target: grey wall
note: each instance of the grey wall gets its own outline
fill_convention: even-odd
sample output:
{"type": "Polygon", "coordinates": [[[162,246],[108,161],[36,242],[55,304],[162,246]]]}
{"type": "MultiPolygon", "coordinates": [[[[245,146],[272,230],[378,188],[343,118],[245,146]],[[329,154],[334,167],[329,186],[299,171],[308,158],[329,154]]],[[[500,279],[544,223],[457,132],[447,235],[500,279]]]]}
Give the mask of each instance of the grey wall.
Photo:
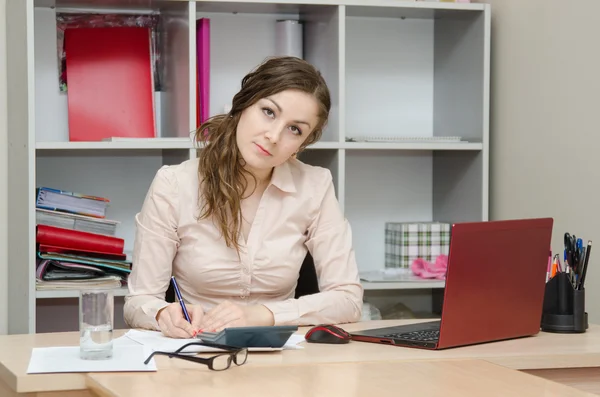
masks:
{"type": "Polygon", "coordinates": [[[600,158],[598,151],[600,144],[599,124],[600,108],[600,53],[598,49],[600,1],[594,0],[487,0],[492,6],[492,60],[490,169],[490,215],[492,219],[544,216],[552,216],[555,221],[552,245],[554,252],[562,252],[564,231],[597,241],[592,253],[586,284],[586,305],[592,321],[600,321],[600,211],[599,202],[600,158]]]}
{"type": "Polygon", "coordinates": [[[6,35],[5,0],[0,0],[0,334],[5,334],[7,330],[7,229],[6,225],[7,221],[7,142],[6,115],[6,35]]]}

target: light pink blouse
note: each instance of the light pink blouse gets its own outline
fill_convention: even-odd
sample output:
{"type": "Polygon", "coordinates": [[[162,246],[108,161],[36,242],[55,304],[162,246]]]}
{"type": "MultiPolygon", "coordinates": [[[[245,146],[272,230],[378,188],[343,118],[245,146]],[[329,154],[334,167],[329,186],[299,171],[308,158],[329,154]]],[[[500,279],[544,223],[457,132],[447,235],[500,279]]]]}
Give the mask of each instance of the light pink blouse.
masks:
{"type": "Polygon", "coordinates": [[[224,300],[243,305],[263,304],[273,312],[275,325],[291,324],[308,325],[324,323],[341,323],[358,321],[361,317],[363,290],[359,280],[350,227],[342,212],[336,199],[330,171],[320,167],[311,166],[294,159],[275,168],[269,185],[261,198],[246,244],[241,236],[241,261],[234,248],[228,248],[212,220],[198,220],[200,209],[198,201],[198,160],[194,159],[172,166],[163,166],[157,173],[150,187],[140,212],[136,216],[136,227],[132,271],[128,280],[129,294],[125,297],[124,318],[130,327],[157,329],[156,313],[168,304],[163,300],[172,274],[176,277],[185,304],[201,304],[206,312],[224,300]],[[313,255],[321,293],[293,299],[300,268],[308,249],[313,255]]]}

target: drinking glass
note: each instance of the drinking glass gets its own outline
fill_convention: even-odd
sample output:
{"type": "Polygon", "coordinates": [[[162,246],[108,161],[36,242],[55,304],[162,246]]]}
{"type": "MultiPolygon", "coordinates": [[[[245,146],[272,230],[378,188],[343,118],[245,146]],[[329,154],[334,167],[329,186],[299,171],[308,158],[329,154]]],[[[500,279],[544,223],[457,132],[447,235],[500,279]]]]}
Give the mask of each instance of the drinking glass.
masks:
{"type": "Polygon", "coordinates": [[[87,360],[102,360],[112,358],[113,352],[114,299],[113,289],[94,289],[92,290],[81,290],[79,298],[80,349],[80,358],[87,360]]]}

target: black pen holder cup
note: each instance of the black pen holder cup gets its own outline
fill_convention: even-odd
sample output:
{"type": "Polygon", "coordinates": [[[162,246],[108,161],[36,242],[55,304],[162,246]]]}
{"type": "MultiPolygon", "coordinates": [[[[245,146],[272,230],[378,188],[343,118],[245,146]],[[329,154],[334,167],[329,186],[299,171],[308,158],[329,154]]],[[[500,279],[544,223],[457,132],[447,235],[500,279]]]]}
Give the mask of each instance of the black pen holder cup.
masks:
{"type": "Polygon", "coordinates": [[[585,289],[578,290],[573,287],[568,274],[562,272],[557,274],[546,283],[541,324],[541,330],[546,332],[563,333],[584,333],[588,327],[588,314],[585,310],[585,289]]]}

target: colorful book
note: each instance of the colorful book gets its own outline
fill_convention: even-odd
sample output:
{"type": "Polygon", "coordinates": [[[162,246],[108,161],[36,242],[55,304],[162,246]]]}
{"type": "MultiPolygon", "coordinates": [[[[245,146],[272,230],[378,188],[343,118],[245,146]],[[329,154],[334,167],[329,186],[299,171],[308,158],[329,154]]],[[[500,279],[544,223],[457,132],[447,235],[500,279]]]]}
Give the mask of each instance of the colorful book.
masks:
{"type": "Polygon", "coordinates": [[[99,218],[104,218],[106,215],[106,210],[110,201],[109,199],[90,195],[85,195],[78,193],[45,187],[40,187],[36,189],[36,207],[42,209],[54,211],[60,211],[99,218]]]}

